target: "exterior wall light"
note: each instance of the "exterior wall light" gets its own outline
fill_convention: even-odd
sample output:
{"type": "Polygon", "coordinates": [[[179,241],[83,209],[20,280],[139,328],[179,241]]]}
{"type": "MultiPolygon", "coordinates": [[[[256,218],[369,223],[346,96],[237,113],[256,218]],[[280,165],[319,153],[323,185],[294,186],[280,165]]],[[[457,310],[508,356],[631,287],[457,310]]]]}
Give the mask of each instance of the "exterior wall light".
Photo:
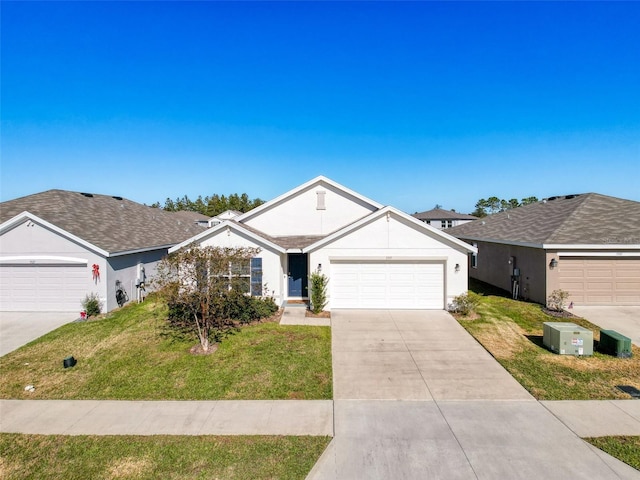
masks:
{"type": "Polygon", "coordinates": [[[558,261],[554,258],[552,258],[549,264],[549,267],[552,269],[558,266],[558,261]]]}
{"type": "Polygon", "coordinates": [[[461,264],[457,263],[454,268],[454,269],[456,273],[460,272],[460,265],[461,264]]]}
{"type": "Polygon", "coordinates": [[[319,274],[322,270],[322,265],[320,262],[317,267],[317,271],[319,274]]]}

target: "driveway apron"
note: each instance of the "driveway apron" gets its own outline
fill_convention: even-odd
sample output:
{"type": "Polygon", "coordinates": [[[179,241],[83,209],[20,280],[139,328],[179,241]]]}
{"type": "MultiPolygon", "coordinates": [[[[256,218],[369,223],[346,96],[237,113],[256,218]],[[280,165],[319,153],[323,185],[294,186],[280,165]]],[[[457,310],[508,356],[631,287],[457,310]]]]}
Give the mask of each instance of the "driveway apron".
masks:
{"type": "Polygon", "coordinates": [[[557,479],[640,479],[640,473],[607,455],[593,450],[520,386],[446,311],[355,311],[339,310],[332,313],[335,437],[307,479],[529,479],[534,478],[557,479]]]}
{"type": "Polygon", "coordinates": [[[0,312],[0,357],[32,341],[57,328],[78,318],[79,314],[71,312],[0,312]]]}
{"type": "Polygon", "coordinates": [[[640,306],[574,306],[570,312],[588,320],[603,329],[615,330],[631,339],[632,343],[640,347],[640,306]]]}

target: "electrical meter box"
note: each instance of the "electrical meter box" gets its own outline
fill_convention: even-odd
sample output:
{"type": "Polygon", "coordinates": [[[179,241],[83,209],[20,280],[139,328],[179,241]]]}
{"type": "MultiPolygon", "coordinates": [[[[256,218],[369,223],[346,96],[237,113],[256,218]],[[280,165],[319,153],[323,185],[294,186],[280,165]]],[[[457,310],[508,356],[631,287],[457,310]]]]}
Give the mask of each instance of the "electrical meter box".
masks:
{"type": "Polygon", "coordinates": [[[593,354],[593,333],[592,331],[569,322],[545,322],[543,325],[543,345],[553,352],[564,355],[589,356],[593,354]]]}

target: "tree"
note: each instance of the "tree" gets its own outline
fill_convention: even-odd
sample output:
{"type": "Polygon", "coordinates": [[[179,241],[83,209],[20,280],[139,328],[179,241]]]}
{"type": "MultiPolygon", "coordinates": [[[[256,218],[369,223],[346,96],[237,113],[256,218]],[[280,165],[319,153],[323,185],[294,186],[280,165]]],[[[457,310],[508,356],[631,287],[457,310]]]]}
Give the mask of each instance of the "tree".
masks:
{"type": "Polygon", "coordinates": [[[434,209],[442,209],[442,205],[440,204],[435,204],[434,209]]]}
{"type": "Polygon", "coordinates": [[[203,351],[208,352],[212,342],[220,341],[233,326],[229,313],[229,304],[237,297],[243,297],[249,287],[248,279],[245,273],[249,271],[250,259],[260,251],[255,248],[232,248],[192,246],[169,255],[160,262],[156,275],[155,284],[158,288],[161,296],[165,299],[169,308],[169,323],[173,327],[194,332],[198,337],[203,351]]]}
{"type": "Polygon", "coordinates": [[[534,196],[527,197],[519,201],[515,198],[507,200],[493,196],[486,199],[480,199],[475,205],[475,210],[470,214],[481,218],[494,213],[503,212],[515,208],[537,202],[539,200],[534,196]]]}
{"type": "Polygon", "coordinates": [[[487,209],[487,213],[490,214],[498,213],[500,211],[501,205],[501,201],[498,197],[494,196],[490,197],[486,200],[487,209]]]}
{"type": "MultiPolygon", "coordinates": [[[[264,203],[262,199],[258,198],[251,200],[246,193],[239,195],[235,193],[228,196],[215,194],[206,197],[198,196],[194,202],[186,195],[181,198],[173,200],[167,197],[163,208],[167,211],[179,211],[184,210],[198,212],[211,217],[218,215],[227,210],[235,210],[244,213],[264,203]]],[[[153,205],[160,206],[159,202],[153,205]]]]}

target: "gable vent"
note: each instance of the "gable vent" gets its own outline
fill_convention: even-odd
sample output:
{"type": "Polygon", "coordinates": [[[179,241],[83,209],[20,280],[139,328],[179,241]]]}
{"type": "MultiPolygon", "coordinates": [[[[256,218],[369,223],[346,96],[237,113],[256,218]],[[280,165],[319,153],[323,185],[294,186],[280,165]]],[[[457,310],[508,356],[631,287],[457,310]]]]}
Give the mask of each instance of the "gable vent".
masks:
{"type": "Polygon", "coordinates": [[[317,191],[317,205],[316,209],[319,210],[326,210],[325,199],[326,191],[317,191]]]}
{"type": "Polygon", "coordinates": [[[81,192],[81,195],[86,196],[84,197],[92,198],[94,195],[90,193],[87,193],[81,192]]]}

